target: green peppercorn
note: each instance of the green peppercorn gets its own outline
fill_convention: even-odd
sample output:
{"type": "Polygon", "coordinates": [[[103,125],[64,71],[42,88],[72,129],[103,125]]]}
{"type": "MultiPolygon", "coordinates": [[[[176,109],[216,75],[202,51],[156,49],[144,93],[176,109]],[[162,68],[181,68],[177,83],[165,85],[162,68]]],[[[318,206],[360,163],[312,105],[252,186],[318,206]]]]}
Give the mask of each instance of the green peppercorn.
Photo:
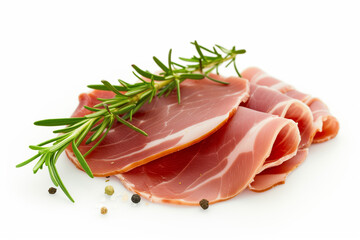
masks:
{"type": "Polygon", "coordinates": [[[141,201],[141,197],[137,194],[133,194],[131,198],[131,200],[132,202],[137,204],[138,203],[141,201]]]}
{"type": "Polygon", "coordinates": [[[114,190],[113,186],[109,185],[105,187],[105,194],[109,195],[113,195],[114,191],[114,190]]]}
{"type": "Polygon", "coordinates": [[[199,203],[202,209],[206,210],[207,208],[208,210],[209,205],[209,201],[205,199],[202,199],[199,203]]]}
{"type": "Polygon", "coordinates": [[[51,186],[48,190],[49,194],[55,194],[57,190],[56,188],[52,187],[51,186]]]}

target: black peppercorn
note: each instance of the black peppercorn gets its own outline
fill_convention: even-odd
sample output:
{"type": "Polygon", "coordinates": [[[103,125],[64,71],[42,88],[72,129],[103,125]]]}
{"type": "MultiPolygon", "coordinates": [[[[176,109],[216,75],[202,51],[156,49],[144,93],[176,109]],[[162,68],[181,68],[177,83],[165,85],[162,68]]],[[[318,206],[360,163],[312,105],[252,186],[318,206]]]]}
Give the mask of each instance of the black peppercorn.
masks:
{"type": "Polygon", "coordinates": [[[51,186],[48,190],[49,194],[55,194],[57,190],[56,188],[52,187],[51,186]]]}
{"type": "Polygon", "coordinates": [[[204,210],[208,209],[209,205],[209,201],[205,199],[202,199],[199,203],[202,209],[203,208],[204,210]]]}
{"type": "Polygon", "coordinates": [[[137,194],[133,194],[131,198],[131,201],[134,203],[139,203],[141,201],[141,197],[137,194]]]}

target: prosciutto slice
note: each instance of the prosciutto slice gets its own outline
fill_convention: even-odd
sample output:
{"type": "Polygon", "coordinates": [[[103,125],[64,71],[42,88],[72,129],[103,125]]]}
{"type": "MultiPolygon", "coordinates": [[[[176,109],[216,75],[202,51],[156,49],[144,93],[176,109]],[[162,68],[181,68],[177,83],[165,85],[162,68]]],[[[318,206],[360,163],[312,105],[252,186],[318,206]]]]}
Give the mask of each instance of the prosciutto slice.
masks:
{"type": "MultiPolygon", "coordinates": [[[[165,98],[154,98],[151,104],[145,104],[133,117],[132,123],[148,133],[147,137],[140,134],[121,124],[114,125],[102,143],[85,158],[95,177],[96,176],[105,176],[125,172],[156,159],[194,144],[210,135],[226,123],[229,118],[233,115],[241,102],[247,100],[249,93],[249,85],[247,80],[236,77],[223,78],[217,75],[210,76],[222,81],[230,82],[230,85],[222,85],[206,79],[200,80],[187,80],[181,84],[181,104],[177,103],[176,90],[165,98]]],[[[79,98],[80,104],[72,117],[81,117],[88,113],[83,107],[84,105],[91,106],[99,102],[95,98],[102,97],[111,97],[112,92],[94,91],[88,94],[81,94],[79,98]]],[[[66,151],[68,157],[78,168],[82,169],[75,157],[73,150],[69,147],[66,151]]],[[[82,153],[87,152],[93,145],[80,144],[79,149],[82,153]]]]}
{"type": "Polygon", "coordinates": [[[294,120],[298,125],[299,130],[301,135],[301,141],[298,148],[308,147],[311,143],[316,132],[316,130],[313,126],[313,116],[311,111],[309,107],[302,102],[298,100],[285,95],[273,89],[255,84],[250,84],[250,97],[248,101],[241,105],[252,109],[259,111],[276,115],[282,117],[294,120]]]}
{"type": "Polygon", "coordinates": [[[286,179],[290,172],[297,168],[306,158],[308,153],[308,149],[299,149],[296,155],[282,164],[278,166],[266,169],[262,172],[256,175],[253,182],[249,185],[249,189],[256,192],[262,192],[270,189],[279,184],[284,184],[286,179]]]}
{"type": "Polygon", "coordinates": [[[339,123],[335,117],[331,115],[328,108],[322,101],[317,98],[314,98],[307,94],[302,93],[296,90],[290,85],[270,76],[260,69],[258,68],[252,67],[243,71],[242,76],[247,79],[254,84],[266,86],[279,91],[295,99],[297,99],[303,102],[309,106],[312,112],[314,121],[314,126],[317,130],[312,142],[316,143],[323,142],[333,138],[337,135],[339,128],[339,123]]]}
{"type": "Polygon", "coordinates": [[[263,170],[264,165],[269,164],[279,159],[290,159],[296,154],[298,145],[300,141],[300,136],[297,125],[294,121],[242,107],[239,107],[232,119],[218,131],[204,140],[192,146],[175,153],[171,154],[122,174],[116,175],[128,189],[154,202],[160,202],[193,205],[197,205],[201,199],[206,199],[211,203],[222,201],[236,196],[252,182],[256,174],[263,170]]]}

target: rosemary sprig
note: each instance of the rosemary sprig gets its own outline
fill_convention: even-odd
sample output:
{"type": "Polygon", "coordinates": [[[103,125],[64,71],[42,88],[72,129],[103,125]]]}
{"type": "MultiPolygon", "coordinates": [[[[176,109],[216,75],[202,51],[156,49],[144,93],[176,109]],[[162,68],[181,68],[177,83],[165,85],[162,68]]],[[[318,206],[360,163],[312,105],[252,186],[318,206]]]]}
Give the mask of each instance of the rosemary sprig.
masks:
{"type": "Polygon", "coordinates": [[[220,65],[228,61],[227,66],[233,63],[236,73],[241,77],[235,65],[235,60],[237,55],[245,53],[245,50],[238,50],[234,47],[230,50],[215,44],[212,51],[200,45],[194,40],[193,44],[199,56],[194,56],[191,58],[179,58],[188,64],[180,64],[172,61],[172,50],[169,51],[167,65],[154,56],[153,59],[158,66],[162,69],[161,73],[155,74],[143,70],[135,65],[131,65],[134,69],[133,74],[141,81],[132,85],[122,80],[118,80],[120,85],[113,85],[104,79],[101,85],[89,85],[88,87],[92,89],[105,90],[115,92],[115,97],[108,99],[97,99],[102,102],[92,107],[86,106],[83,107],[93,112],[83,117],[73,118],[67,118],[49,119],[37,121],[34,124],[38,126],[66,126],[53,132],[61,135],[59,135],[36,145],[28,146],[33,150],[37,151],[37,154],[15,167],[21,167],[39,158],[33,169],[34,173],[43,168],[44,163],[48,168],[50,177],[55,186],[59,186],[70,200],[74,201],[62,181],[55,166],[60,155],[67,147],[71,147],[79,163],[87,174],[93,178],[93,174],[85,159],[104,139],[115,122],[120,123],[146,136],[148,135],[142,130],[130,123],[134,114],[147,102],[151,102],[154,97],[168,96],[176,87],[179,104],[181,100],[180,84],[187,79],[200,80],[206,78],[222,84],[229,84],[209,77],[209,73],[215,69],[217,73],[220,65]],[[95,143],[87,152],[83,154],[79,151],[78,147],[84,140],[86,145],[93,142],[95,143]],[[149,79],[149,81],[145,81],[142,77],[149,79]]]}

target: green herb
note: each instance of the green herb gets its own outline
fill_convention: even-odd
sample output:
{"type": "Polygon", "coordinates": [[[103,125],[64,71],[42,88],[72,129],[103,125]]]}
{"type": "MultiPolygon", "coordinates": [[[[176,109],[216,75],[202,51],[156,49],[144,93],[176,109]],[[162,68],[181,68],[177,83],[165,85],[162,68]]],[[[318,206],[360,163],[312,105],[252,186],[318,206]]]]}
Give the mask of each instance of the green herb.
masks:
{"type": "Polygon", "coordinates": [[[132,202],[137,204],[138,203],[141,201],[141,197],[137,194],[133,194],[131,198],[131,200],[132,202]]]}
{"type": "Polygon", "coordinates": [[[168,96],[172,91],[176,89],[179,104],[181,101],[180,84],[187,79],[200,80],[206,78],[222,84],[229,84],[209,77],[209,73],[214,70],[218,73],[219,66],[225,62],[234,63],[235,70],[240,77],[235,64],[236,55],[245,53],[245,50],[238,50],[234,47],[230,50],[217,45],[210,50],[200,45],[196,41],[191,43],[194,45],[198,56],[194,56],[190,58],[179,58],[186,64],[180,64],[172,61],[172,50],[169,51],[167,64],[165,64],[155,57],[153,57],[156,64],[164,71],[158,74],[153,74],[148,71],[143,70],[136,65],[132,65],[135,71],[133,73],[141,82],[130,84],[122,80],[118,80],[120,85],[113,85],[105,80],[101,81],[103,85],[89,85],[88,87],[94,89],[111,91],[115,93],[115,97],[108,99],[97,99],[102,102],[92,107],[86,106],[83,107],[93,112],[83,117],[72,118],[49,119],[37,121],[34,124],[38,126],[65,126],[52,132],[60,135],[36,145],[28,146],[33,150],[38,151],[35,155],[29,159],[17,165],[16,167],[21,167],[37,159],[38,161],[33,168],[34,173],[43,168],[44,163],[48,168],[50,177],[55,186],[59,186],[69,199],[74,202],[62,181],[55,166],[60,155],[66,148],[71,147],[79,163],[87,174],[93,178],[92,172],[85,159],[102,141],[106,136],[111,128],[116,122],[120,123],[141,134],[147,136],[147,133],[131,124],[132,116],[146,103],[152,101],[155,96],[168,96]],[[83,154],[79,151],[78,146],[85,141],[85,145],[94,142],[92,148],[83,154]],[[142,77],[150,79],[146,82],[142,77]],[[86,141],[84,139],[89,136],[86,141]]]}

